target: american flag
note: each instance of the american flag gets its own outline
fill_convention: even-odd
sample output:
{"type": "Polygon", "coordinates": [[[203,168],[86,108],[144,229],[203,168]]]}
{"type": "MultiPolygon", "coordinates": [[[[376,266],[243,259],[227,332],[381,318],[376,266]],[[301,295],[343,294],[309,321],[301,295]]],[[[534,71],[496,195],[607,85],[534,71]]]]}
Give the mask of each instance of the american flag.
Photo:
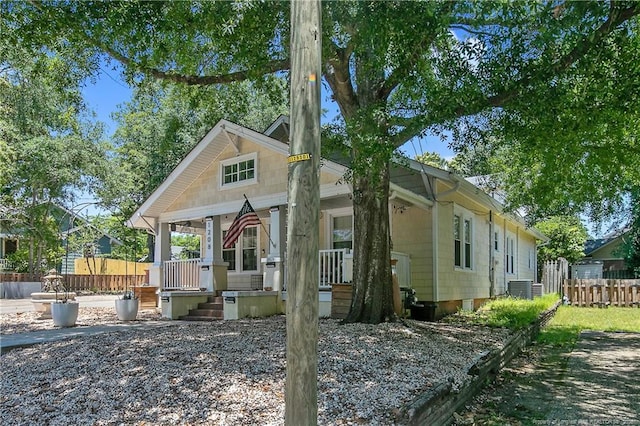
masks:
{"type": "Polygon", "coordinates": [[[241,233],[247,226],[258,225],[261,223],[259,218],[247,198],[242,208],[234,220],[223,241],[223,248],[226,249],[231,248],[236,242],[241,233]]]}

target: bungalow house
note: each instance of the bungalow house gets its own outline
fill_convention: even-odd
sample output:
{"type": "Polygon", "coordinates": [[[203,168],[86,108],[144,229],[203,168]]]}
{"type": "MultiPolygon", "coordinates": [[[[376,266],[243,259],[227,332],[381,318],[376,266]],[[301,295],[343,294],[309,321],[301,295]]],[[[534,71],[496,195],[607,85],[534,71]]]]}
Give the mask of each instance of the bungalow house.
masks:
{"type": "MultiPolygon", "coordinates": [[[[150,284],[160,287],[164,315],[174,317],[165,307],[174,304],[177,296],[192,297],[190,304],[195,302],[193,289],[209,294],[223,292],[225,318],[254,315],[262,311],[259,305],[243,308],[243,297],[264,295],[274,298],[268,304],[281,313],[287,298],[285,277],[287,193],[288,117],[281,116],[263,134],[222,119],[215,125],[129,219],[133,227],[146,229],[156,236],[155,262],[150,271],[150,284]],[[170,237],[172,231],[193,233],[202,236],[201,258],[178,261],[170,259],[170,237]],[[222,244],[223,238],[245,201],[245,195],[263,223],[245,228],[234,246],[225,250],[222,244]]],[[[450,172],[409,160],[392,166],[390,204],[392,258],[397,260],[397,275],[401,287],[414,289],[420,301],[437,303],[438,316],[464,308],[476,308],[489,297],[506,293],[510,280],[536,280],[536,240],[546,238],[526,225],[519,217],[504,212],[501,204],[468,181],[450,172]]],[[[346,161],[324,158],[320,173],[320,241],[318,286],[320,293],[321,315],[328,315],[326,306],[330,306],[332,283],[348,283],[352,280],[353,228],[352,189],[342,178],[347,170],[346,161]]]]}

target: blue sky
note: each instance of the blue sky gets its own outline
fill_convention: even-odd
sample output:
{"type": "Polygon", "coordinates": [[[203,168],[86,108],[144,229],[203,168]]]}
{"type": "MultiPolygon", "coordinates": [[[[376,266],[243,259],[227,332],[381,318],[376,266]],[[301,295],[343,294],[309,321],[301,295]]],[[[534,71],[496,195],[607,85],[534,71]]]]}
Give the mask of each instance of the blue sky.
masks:
{"type": "MultiPolygon", "coordinates": [[[[132,94],[132,90],[122,78],[119,70],[104,70],[108,67],[102,67],[100,74],[94,84],[89,84],[84,88],[83,93],[85,100],[90,108],[96,112],[98,119],[106,124],[108,137],[116,130],[116,125],[111,118],[111,114],[116,111],[119,105],[129,100],[132,94]]],[[[412,158],[424,151],[433,151],[437,152],[445,158],[450,159],[454,155],[451,149],[437,138],[430,137],[419,140],[415,140],[405,145],[402,150],[412,158]]],[[[337,112],[337,107],[327,103],[329,98],[323,90],[323,97],[322,95],[323,108],[337,112]]]]}

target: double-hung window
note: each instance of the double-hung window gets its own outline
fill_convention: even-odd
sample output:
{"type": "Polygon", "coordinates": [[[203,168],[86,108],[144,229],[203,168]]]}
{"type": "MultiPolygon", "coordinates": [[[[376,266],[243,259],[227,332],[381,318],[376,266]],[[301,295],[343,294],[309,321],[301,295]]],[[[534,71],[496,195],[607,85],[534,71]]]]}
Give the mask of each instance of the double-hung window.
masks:
{"type": "Polygon", "coordinates": [[[462,267],[462,254],[461,243],[462,245],[461,238],[461,217],[458,215],[454,215],[454,263],[456,267],[462,267]]]}
{"type": "MultiPolygon", "coordinates": [[[[231,248],[222,250],[223,260],[228,263],[228,271],[233,272],[254,272],[258,270],[258,226],[251,226],[245,228],[235,244],[231,248]]],[[[228,231],[223,231],[223,241],[228,231]]]]}
{"type": "Polygon", "coordinates": [[[464,265],[466,269],[471,269],[472,250],[472,240],[471,223],[471,219],[464,219],[464,248],[465,246],[464,255],[464,265]]]}
{"type": "Polygon", "coordinates": [[[515,274],[515,238],[511,235],[507,235],[506,240],[506,251],[505,256],[506,268],[506,272],[510,274],[515,274]]]}
{"type": "Polygon", "coordinates": [[[453,226],[454,230],[453,234],[454,244],[454,264],[456,268],[473,269],[473,221],[471,215],[454,214],[453,221],[453,226]]]}
{"type": "Polygon", "coordinates": [[[257,153],[253,153],[221,161],[221,187],[239,186],[256,182],[257,174],[257,153]]]}

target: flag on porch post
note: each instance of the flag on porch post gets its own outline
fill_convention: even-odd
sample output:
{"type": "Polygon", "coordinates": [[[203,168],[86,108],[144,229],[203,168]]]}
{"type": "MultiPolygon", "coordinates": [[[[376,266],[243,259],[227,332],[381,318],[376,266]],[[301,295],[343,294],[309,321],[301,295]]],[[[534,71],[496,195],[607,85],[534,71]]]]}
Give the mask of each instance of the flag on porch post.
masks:
{"type": "Polygon", "coordinates": [[[261,224],[260,220],[247,198],[242,208],[234,220],[223,241],[223,248],[226,249],[231,248],[236,242],[243,230],[248,226],[261,224]]]}

